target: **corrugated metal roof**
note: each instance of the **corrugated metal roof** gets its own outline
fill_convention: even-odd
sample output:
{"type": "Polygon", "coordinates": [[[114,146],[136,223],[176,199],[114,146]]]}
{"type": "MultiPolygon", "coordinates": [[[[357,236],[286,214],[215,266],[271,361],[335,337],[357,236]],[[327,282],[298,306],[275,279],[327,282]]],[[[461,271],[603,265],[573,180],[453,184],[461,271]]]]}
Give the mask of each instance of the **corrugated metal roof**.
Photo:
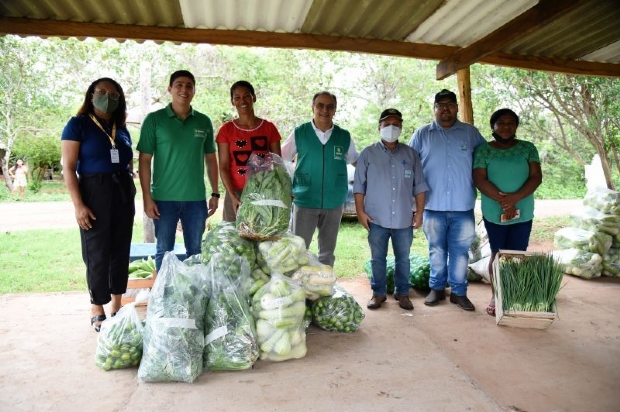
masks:
{"type": "MultiPolygon", "coordinates": [[[[158,28],[215,29],[233,31],[244,30],[288,34],[293,33],[311,35],[314,42],[308,47],[309,38],[300,38],[298,47],[330,48],[330,41],[319,36],[354,39],[356,51],[364,51],[364,41],[380,40],[395,42],[375,44],[368,51],[376,54],[385,47],[387,54],[391,54],[389,48],[398,48],[398,54],[424,58],[433,58],[472,45],[534,7],[557,8],[559,4],[580,5],[574,10],[489,53],[496,53],[495,59],[509,54],[513,60],[544,59],[547,66],[552,67],[557,59],[620,64],[620,0],[572,0],[568,3],[540,0],[105,0],[3,0],[0,4],[0,18],[17,18],[0,20],[0,33],[14,33],[2,27],[22,18],[73,22],[117,24],[158,28]],[[433,50],[430,45],[446,47],[433,50]]],[[[29,27],[25,34],[49,35],[55,31],[65,33],[58,24],[52,28],[38,31],[37,27],[29,27]]],[[[102,27],[88,26],[75,37],[89,36],[89,29],[110,36],[102,27]]],[[[140,38],[135,29],[125,32],[119,27],[118,38],[140,38]]],[[[222,44],[238,44],[248,40],[235,38],[236,43],[222,40],[222,44]]],[[[288,37],[284,44],[296,44],[297,38],[288,37]]],[[[615,68],[605,67],[606,72],[614,74],[615,68]]],[[[271,45],[269,40],[261,40],[267,48],[271,45]]],[[[211,36],[210,41],[217,44],[218,39],[211,36]]]]}

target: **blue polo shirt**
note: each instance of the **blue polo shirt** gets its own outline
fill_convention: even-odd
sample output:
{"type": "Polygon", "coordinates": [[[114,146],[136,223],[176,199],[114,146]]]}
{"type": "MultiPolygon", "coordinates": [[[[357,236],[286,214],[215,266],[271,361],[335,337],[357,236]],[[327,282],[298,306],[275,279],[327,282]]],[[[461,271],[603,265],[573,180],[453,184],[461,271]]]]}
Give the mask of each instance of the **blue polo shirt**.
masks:
{"type": "Polygon", "coordinates": [[[415,150],[405,144],[400,143],[390,152],[381,141],[363,149],[357,161],[354,181],[353,192],[364,194],[364,211],[372,218],[374,223],[386,228],[395,229],[411,228],[413,215],[415,208],[414,196],[429,190],[423,174],[421,162],[415,150]]]}
{"type": "Polygon", "coordinates": [[[445,129],[435,122],[421,127],[415,131],[409,144],[418,152],[421,160],[424,174],[429,190],[426,194],[426,210],[439,211],[466,211],[474,209],[477,192],[473,182],[472,172],[473,168],[473,155],[475,148],[487,142],[474,126],[457,120],[452,127],[445,129]]]}
{"type": "MultiPolygon", "coordinates": [[[[110,151],[112,147],[108,137],[94,122],[88,115],[80,115],[71,118],[64,128],[60,139],[80,142],[79,152],[76,171],[79,175],[102,174],[106,174],[129,170],[129,165],[133,158],[132,144],[130,135],[126,127],[117,128],[115,138],[115,146],[119,153],[119,163],[112,163],[110,151]]],[[[100,124],[107,132],[111,137],[112,131],[112,123],[109,123],[95,115],[100,124]]]]}

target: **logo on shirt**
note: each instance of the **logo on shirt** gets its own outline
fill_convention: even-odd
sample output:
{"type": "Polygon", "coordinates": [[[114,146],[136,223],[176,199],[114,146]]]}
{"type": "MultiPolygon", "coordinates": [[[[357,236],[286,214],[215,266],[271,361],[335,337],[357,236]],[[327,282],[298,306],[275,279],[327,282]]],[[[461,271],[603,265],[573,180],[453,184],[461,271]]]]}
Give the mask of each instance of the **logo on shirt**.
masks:
{"type": "Polygon", "coordinates": [[[268,140],[266,136],[254,136],[250,138],[251,142],[251,146],[252,150],[259,151],[266,151],[268,148],[268,143],[267,145],[268,140]]]}
{"type": "Polygon", "coordinates": [[[345,155],[344,150],[342,146],[334,146],[334,159],[337,160],[345,160],[345,155]]]}
{"type": "Polygon", "coordinates": [[[198,138],[205,139],[207,134],[205,130],[201,129],[194,129],[194,137],[196,138],[198,138]]]}

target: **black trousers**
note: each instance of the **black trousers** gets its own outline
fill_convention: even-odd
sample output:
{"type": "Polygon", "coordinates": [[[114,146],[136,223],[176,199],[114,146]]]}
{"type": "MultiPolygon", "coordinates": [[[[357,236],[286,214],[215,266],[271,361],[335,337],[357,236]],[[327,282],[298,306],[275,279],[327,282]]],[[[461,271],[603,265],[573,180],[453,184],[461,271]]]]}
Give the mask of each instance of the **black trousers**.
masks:
{"type": "Polygon", "coordinates": [[[83,260],[86,266],[87,284],[92,304],[104,305],[110,302],[112,294],[122,294],[126,292],[128,277],[128,268],[135,210],[134,202],[136,191],[132,176],[127,172],[120,172],[112,174],[81,175],[79,179],[80,190],[84,203],[91,209],[97,220],[91,220],[92,228],[88,230],[80,229],[83,260]]]}

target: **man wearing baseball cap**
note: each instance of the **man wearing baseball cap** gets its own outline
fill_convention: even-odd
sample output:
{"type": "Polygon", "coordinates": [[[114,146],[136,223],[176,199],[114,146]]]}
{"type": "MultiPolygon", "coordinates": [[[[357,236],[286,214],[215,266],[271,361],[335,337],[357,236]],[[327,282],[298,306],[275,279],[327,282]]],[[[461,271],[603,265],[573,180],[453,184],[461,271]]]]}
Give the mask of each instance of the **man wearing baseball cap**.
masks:
{"type": "Polygon", "coordinates": [[[435,120],[431,123],[421,127],[415,131],[409,144],[419,153],[424,173],[429,189],[427,193],[424,214],[423,229],[429,244],[429,254],[431,269],[429,284],[431,290],[425,300],[425,306],[435,306],[445,299],[445,289],[448,283],[451,287],[450,302],[467,311],[474,311],[475,307],[467,296],[468,252],[475,235],[474,209],[476,197],[476,190],[472,179],[473,153],[476,147],[487,143],[476,127],[457,120],[458,106],[456,94],[450,90],[444,89],[435,94],[434,109],[435,120]]]}
{"type": "Polygon", "coordinates": [[[410,268],[409,254],[413,239],[413,230],[422,227],[422,212],[424,207],[425,193],[428,189],[425,181],[419,156],[414,149],[398,141],[402,131],[403,119],[400,111],[391,108],[383,111],[380,115],[378,129],[380,140],[362,150],[357,162],[353,189],[358,220],[368,232],[368,241],[371,251],[371,264],[372,274],[370,282],[374,294],[366,306],[370,309],[378,309],[387,299],[387,267],[386,260],[389,240],[391,239],[395,260],[394,280],[395,284],[394,297],[402,309],[413,310],[413,305],[409,297],[410,284],[409,280],[410,268]]]}

